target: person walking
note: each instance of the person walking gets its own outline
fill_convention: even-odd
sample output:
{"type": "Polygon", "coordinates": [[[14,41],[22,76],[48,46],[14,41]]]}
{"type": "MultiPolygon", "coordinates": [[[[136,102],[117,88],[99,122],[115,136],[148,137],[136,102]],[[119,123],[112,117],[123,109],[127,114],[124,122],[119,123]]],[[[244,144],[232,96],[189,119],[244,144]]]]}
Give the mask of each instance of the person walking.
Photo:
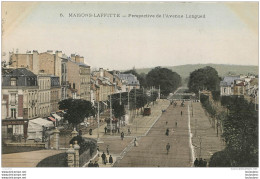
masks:
{"type": "Polygon", "coordinates": [[[107,162],[108,164],[107,156],[105,156],[105,164],[104,162],[105,166],[107,162]]]}
{"type": "Polygon", "coordinates": [[[113,159],[111,154],[109,158],[109,162],[112,166],[113,162],[113,159]]]}
{"type": "Polygon", "coordinates": [[[94,166],[91,160],[90,161],[88,165],[88,167],[94,167],[94,166]]]}
{"type": "Polygon", "coordinates": [[[168,155],[170,148],[170,146],[169,142],[166,146],[167,154],[168,155]]]}
{"type": "Polygon", "coordinates": [[[207,167],[207,162],[205,158],[203,161],[203,167],[207,167]]]}
{"type": "Polygon", "coordinates": [[[106,152],[107,150],[107,155],[109,155],[109,145],[107,145],[106,152]]]}
{"type": "Polygon", "coordinates": [[[131,131],[129,127],[128,130],[128,135],[131,135],[131,131]]]}
{"type": "Polygon", "coordinates": [[[166,135],[169,136],[169,129],[167,127],[166,131],[166,135]]]}
{"type": "Polygon", "coordinates": [[[166,126],[168,123],[168,121],[166,121],[166,126]]]}
{"type": "Polygon", "coordinates": [[[125,133],[121,132],[121,137],[122,141],[124,137],[124,134],[125,133]]]}
{"type": "Polygon", "coordinates": [[[175,125],[176,128],[178,124],[176,120],[175,125]]]}
{"type": "Polygon", "coordinates": [[[203,167],[203,162],[202,158],[200,158],[198,163],[198,167],[203,167]]]}
{"type": "Polygon", "coordinates": [[[181,117],[182,115],[182,110],[181,112],[181,117]]]}
{"type": "Polygon", "coordinates": [[[105,135],[107,132],[107,127],[105,127],[104,129],[105,131],[105,135]]]}
{"type": "Polygon", "coordinates": [[[198,164],[199,162],[197,157],[196,160],[194,162],[194,166],[197,167],[198,167],[198,164]]]}
{"type": "Polygon", "coordinates": [[[99,167],[99,165],[96,160],[93,166],[95,167],[99,167]]]}
{"type": "Polygon", "coordinates": [[[137,147],[138,145],[136,137],[134,141],[134,146],[137,147]]]}
{"type": "Polygon", "coordinates": [[[104,164],[106,164],[106,156],[104,152],[103,153],[101,156],[103,163],[104,164]]]}

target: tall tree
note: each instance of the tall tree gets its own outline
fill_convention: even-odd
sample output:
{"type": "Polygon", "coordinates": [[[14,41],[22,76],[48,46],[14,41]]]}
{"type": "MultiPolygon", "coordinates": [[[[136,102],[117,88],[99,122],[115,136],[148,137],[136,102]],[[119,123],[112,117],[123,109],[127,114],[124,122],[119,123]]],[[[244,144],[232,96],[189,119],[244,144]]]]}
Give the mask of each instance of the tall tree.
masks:
{"type": "Polygon", "coordinates": [[[66,120],[75,127],[82,122],[83,122],[85,117],[88,117],[92,115],[94,116],[95,114],[95,110],[90,101],[88,101],[80,99],[66,99],[59,102],[59,109],[66,110],[66,112],[64,116],[65,121],[66,120]]]}
{"type": "Polygon", "coordinates": [[[165,96],[177,89],[181,84],[181,78],[179,74],[170,70],[166,68],[157,67],[153,69],[147,74],[146,81],[147,79],[147,85],[151,87],[151,86],[155,86],[158,88],[160,84],[161,94],[165,96]]]}
{"type": "Polygon", "coordinates": [[[239,166],[246,166],[248,167],[257,166],[258,160],[258,114],[254,108],[254,104],[247,102],[243,97],[237,97],[232,99],[231,105],[229,107],[229,113],[227,118],[224,122],[224,131],[223,135],[227,144],[227,149],[232,157],[234,165],[239,166]]]}
{"type": "Polygon", "coordinates": [[[218,76],[218,72],[213,68],[209,66],[203,68],[201,68],[190,73],[190,75],[188,85],[189,90],[196,93],[200,90],[206,89],[212,91],[219,91],[220,77],[218,76]]]}
{"type": "Polygon", "coordinates": [[[125,116],[125,109],[123,104],[120,105],[120,103],[117,99],[116,101],[112,102],[112,107],[114,112],[114,116],[117,118],[119,118],[123,116],[124,114],[125,116]]]}
{"type": "Polygon", "coordinates": [[[254,108],[254,104],[245,100],[243,97],[231,96],[233,97],[225,97],[225,101],[222,103],[227,106],[228,110],[228,115],[222,117],[223,124],[223,128],[224,132],[223,131],[222,137],[224,137],[226,143],[226,147],[223,151],[214,154],[211,158],[209,165],[217,167],[258,167],[258,121],[258,112],[254,108]]]}

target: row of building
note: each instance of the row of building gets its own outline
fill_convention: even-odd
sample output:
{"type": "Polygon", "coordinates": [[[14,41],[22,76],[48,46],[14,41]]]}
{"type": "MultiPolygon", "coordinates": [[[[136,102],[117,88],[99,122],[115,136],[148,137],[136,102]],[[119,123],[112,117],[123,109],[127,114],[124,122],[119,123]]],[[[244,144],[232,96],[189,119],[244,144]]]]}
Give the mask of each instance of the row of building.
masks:
{"type": "Polygon", "coordinates": [[[246,96],[254,98],[257,96],[258,96],[258,77],[257,79],[254,75],[250,75],[246,76],[244,75],[241,75],[237,76],[228,76],[224,77],[222,81],[220,83],[220,95],[223,96],[228,96],[235,95],[242,96],[246,96]]]}
{"type": "Polygon", "coordinates": [[[138,89],[140,86],[139,82],[135,76],[131,74],[122,74],[118,71],[109,71],[101,68],[97,71],[91,71],[90,66],[84,63],[84,57],[74,54],[68,56],[59,51],[54,52],[50,51],[39,53],[36,51],[28,51],[24,54],[18,53],[9,53],[9,59],[10,65],[7,67],[2,67],[2,134],[4,138],[9,138],[13,135],[22,135],[27,139],[28,127],[30,120],[41,118],[45,118],[55,122],[60,111],[59,110],[58,102],[68,98],[90,100],[94,105],[98,101],[106,106],[109,95],[116,93],[129,91],[134,88],[138,89]]]}

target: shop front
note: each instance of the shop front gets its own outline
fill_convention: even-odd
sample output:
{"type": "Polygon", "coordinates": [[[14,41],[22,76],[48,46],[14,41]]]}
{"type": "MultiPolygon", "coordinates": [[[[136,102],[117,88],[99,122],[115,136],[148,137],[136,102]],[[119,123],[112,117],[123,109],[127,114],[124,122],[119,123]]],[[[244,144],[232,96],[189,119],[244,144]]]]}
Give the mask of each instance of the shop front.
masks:
{"type": "Polygon", "coordinates": [[[2,120],[2,138],[5,139],[19,140],[22,138],[27,138],[28,120],[20,119],[22,120],[16,119],[18,120],[9,119],[11,120],[2,120]]]}

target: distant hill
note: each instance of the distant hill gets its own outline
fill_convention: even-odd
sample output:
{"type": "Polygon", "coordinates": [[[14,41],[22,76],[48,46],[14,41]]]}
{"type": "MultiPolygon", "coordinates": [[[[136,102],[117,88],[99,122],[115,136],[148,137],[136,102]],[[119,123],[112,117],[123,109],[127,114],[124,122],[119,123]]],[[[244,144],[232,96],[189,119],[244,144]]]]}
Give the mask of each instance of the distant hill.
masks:
{"type": "MultiPolygon", "coordinates": [[[[234,75],[238,75],[242,74],[247,75],[248,73],[256,75],[258,75],[258,66],[253,66],[237,65],[233,65],[215,64],[195,64],[193,65],[189,65],[171,66],[167,66],[169,67],[162,66],[162,67],[170,69],[175,72],[176,72],[181,75],[182,78],[184,79],[188,77],[189,77],[190,73],[197,69],[202,68],[208,66],[210,66],[216,69],[220,77],[223,77],[229,75],[229,74],[234,75]]],[[[144,68],[140,69],[136,69],[137,73],[143,73],[147,74],[152,68],[144,68]]]]}

